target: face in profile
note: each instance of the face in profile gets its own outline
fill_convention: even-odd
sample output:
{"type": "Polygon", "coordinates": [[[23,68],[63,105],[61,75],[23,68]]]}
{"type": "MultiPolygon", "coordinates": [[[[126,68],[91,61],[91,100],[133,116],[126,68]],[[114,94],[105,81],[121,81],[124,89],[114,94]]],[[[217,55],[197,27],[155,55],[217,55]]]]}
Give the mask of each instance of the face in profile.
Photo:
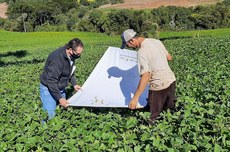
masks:
{"type": "Polygon", "coordinates": [[[129,40],[126,44],[127,47],[136,49],[137,47],[138,49],[138,41],[135,39],[133,38],[129,40]]]}

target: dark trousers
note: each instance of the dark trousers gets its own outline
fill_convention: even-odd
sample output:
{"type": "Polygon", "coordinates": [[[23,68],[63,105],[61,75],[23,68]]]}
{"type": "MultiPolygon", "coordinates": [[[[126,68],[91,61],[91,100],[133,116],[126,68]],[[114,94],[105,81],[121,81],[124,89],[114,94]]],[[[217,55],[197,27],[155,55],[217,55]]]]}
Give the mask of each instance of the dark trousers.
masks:
{"type": "Polygon", "coordinates": [[[149,90],[148,101],[149,106],[151,114],[150,119],[153,121],[155,121],[160,114],[161,111],[169,108],[171,109],[175,107],[176,97],[175,93],[176,87],[176,82],[174,81],[169,87],[163,90],[156,91],[152,90],[149,90]]]}

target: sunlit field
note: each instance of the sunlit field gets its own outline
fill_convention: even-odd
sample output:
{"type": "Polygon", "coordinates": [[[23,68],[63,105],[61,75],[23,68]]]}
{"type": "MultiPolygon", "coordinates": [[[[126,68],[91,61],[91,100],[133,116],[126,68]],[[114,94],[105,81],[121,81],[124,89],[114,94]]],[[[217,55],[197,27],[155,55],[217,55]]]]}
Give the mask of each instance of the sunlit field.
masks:
{"type": "MultiPolygon", "coordinates": [[[[121,43],[120,36],[109,36],[104,34],[92,33],[70,32],[44,32],[22,33],[0,31],[0,97],[0,151],[115,151],[119,152],[168,151],[172,152],[191,151],[228,151],[230,148],[230,81],[229,76],[230,71],[229,66],[230,57],[229,53],[230,49],[230,29],[220,29],[216,30],[175,32],[160,32],[160,38],[173,57],[173,61],[169,63],[177,78],[177,110],[173,112],[171,111],[165,111],[161,113],[161,117],[154,126],[149,126],[147,120],[150,114],[147,109],[134,110],[126,109],[70,107],[66,110],[58,106],[56,116],[47,123],[42,126],[41,119],[48,116],[41,110],[41,103],[39,95],[39,78],[48,55],[57,48],[64,45],[71,39],[76,37],[81,39],[85,45],[85,49],[80,60],[76,64],[77,68],[76,73],[76,77],[79,85],[83,85],[87,78],[90,74],[103,54],[109,46],[120,47],[121,43]]],[[[69,97],[70,97],[72,88],[67,88],[69,97]]]]}

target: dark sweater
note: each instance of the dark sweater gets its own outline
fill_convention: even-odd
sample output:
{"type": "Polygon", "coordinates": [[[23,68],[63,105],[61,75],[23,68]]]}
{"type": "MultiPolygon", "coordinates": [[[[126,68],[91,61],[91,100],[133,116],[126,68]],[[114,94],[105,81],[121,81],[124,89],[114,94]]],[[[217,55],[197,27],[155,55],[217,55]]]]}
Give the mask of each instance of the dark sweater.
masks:
{"type": "Polygon", "coordinates": [[[47,59],[46,62],[43,72],[40,77],[40,82],[48,88],[51,94],[56,101],[57,101],[61,98],[62,98],[60,91],[64,89],[65,89],[66,86],[67,88],[69,81],[73,86],[76,85],[76,79],[73,73],[71,77],[71,72],[73,67],[75,64],[75,60],[73,60],[73,63],[71,67],[70,64],[70,60],[67,55],[66,52],[66,46],[59,48],[50,54],[47,59]]]}

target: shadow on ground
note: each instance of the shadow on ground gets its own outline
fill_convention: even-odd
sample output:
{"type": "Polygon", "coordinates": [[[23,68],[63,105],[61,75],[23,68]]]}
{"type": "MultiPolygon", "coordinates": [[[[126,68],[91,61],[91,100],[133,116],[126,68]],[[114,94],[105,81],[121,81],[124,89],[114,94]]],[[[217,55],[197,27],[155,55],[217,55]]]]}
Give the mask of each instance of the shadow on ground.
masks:
{"type": "Polygon", "coordinates": [[[18,50],[16,51],[9,51],[5,53],[0,53],[0,67],[15,65],[30,64],[32,64],[41,63],[45,61],[45,59],[40,59],[32,58],[31,60],[15,61],[16,60],[5,61],[1,60],[4,58],[8,58],[13,57],[22,58],[26,56],[27,54],[28,56],[28,51],[26,50],[18,50]]]}

